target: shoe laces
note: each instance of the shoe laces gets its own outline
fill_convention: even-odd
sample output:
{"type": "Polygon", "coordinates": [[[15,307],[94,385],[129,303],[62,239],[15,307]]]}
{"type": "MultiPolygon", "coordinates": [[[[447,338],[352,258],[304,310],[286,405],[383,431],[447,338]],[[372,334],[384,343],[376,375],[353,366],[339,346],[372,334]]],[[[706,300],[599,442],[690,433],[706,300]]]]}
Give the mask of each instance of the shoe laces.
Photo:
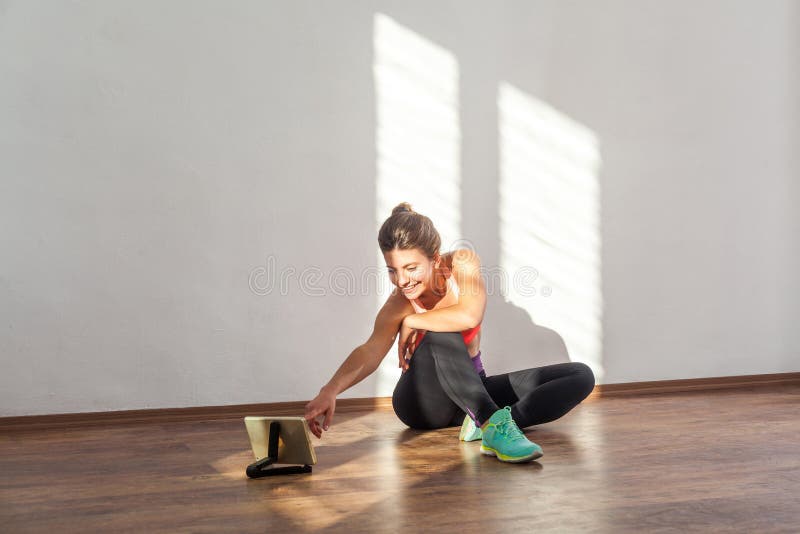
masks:
{"type": "Polygon", "coordinates": [[[521,431],[509,413],[509,417],[495,424],[495,427],[499,433],[505,435],[511,440],[526,439],[525,436],[521,431]]]}

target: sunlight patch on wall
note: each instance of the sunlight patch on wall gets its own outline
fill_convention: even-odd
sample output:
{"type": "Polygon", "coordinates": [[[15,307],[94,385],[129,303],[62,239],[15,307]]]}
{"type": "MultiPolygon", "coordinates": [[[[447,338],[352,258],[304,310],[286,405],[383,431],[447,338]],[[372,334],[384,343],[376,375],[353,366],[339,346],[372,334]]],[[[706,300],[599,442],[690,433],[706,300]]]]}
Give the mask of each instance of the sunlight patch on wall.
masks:
{"type": "MultiPolygon", "coordinates": [[[[373,67],[376,107],[376,145],[377,163],[375,215],[376,231],[390,214],[393,207],[404,200],[412,204],[413,209],[431,218],[442,237],[442,249],[446,251],[461,235],[461,198],[459,99],[459,69],[457,60],[452,53],[400,24],[388,16],[379,13],[374,16],[374,60],[373,67]]],[[[390,396],[400,374],[395,348],[378,368],[376,396],[390,396]]],[[[376,257],[377,265],[385,280],[378,292],[379,308],[386,301],[393,287],[385,273],[385,262],[379,249],[376,257]]]]}
{"type": "Polygon", "coordinates": [[[503,81],[498,88],[500,175],[499,194],[500,240],[500,265],[510,275],[528,272],[527,280],[519,279],[509,285],[508,300],[525,309],[536,324],[551,328],[563,337],[572,361],[582,361],[592,368],[598,381],[602,381],[602,310],[600,204],[598,179],[600,160],[598,140],[594,132],[543,102],[503,81]]]}

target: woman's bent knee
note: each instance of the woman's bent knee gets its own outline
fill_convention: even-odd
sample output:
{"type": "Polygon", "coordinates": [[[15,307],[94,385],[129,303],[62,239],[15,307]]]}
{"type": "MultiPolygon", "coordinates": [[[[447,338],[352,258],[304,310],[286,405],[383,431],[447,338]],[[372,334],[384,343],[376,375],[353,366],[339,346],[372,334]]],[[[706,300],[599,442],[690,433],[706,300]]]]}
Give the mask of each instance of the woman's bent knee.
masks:
{"type": "Polygon", "coordinates": [[[459,332],[438,332],[426,331],[417,350],[427,344],[440,345],[446,345],[454,343],[463,345],[463,338],[459,332]]]}
{"type": "Polygon", "coordinates": [[[436,356],[443,356],[463,353],[468,354],[462,336],[460,332],[432,332],[428,331],[424,335],[420,344],[414,352],[412,356],[416,357],[418,353],[425,355],[427,354],[434,358],[434,351],[436,356]]]}
{"type": "Polygon", "coordinates": [[[595,385],[595,377],[590,367],[586,364],[582,362],[573,362],[575,369],[575,375],[579,378],[578,382],[579,392],[582,400],[589,396],[593,390],[595,385]]]}

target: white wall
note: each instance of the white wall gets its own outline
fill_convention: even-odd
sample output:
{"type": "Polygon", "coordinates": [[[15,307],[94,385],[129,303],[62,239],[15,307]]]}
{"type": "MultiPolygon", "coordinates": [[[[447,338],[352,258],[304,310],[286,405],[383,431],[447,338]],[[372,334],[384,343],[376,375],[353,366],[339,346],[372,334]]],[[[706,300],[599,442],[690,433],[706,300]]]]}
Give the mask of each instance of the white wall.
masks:
{"type": "MultiPolygon", "coordinates": [[[[369,335],[377,304],[374,292],[347,296],[303,294],[296,275],[314,266],[326,276],[342,265],[358,273],[376,263],[375,111],[372,20],[378,11],[451,52],[460,64],[462,229],[489,266],[499,260],[497,86],[505,80],[593,130],[599,142],[602,263],[603,383],[800,371],[800,287],[794,274],[800,270],[798,191],[800,131],[800,18],[797,2],[506,2],[502,4],[348,2],[187,2],[0,2],[0,395],[0,416],[311,399],[348,353],[369,335]],[[249,288],[248,277],[271,256],[279,269],[295,267],[287,294],[258,295],[249,288]]],[[[485,318],[484,358],[490,373],[564,360],[571,342],[548,330],[548,316],[530,318],[494,297],[485,318]]],[[[381,396],[374,374],[342,397],[381,396]]]]}

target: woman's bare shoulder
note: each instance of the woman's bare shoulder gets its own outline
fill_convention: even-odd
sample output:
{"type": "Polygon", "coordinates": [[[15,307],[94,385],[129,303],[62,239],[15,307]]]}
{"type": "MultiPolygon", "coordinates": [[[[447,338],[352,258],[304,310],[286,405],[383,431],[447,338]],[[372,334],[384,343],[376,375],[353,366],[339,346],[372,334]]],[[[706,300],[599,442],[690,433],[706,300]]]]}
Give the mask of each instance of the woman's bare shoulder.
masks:
{"type": "Polygon", "coordinates": [[[480,269],[481,263],[480,257],[474,249],[468,249],[464,248],[454,250],[441,255],[448,269],[454,273],[467,272],[471,272],[475,270],[480,269]]]}
{"type": "Polygon", "coordinates": [[[413,306],[406,296],[401,293],[399,289],[395,285],[392,290],[385,303],[383,306],[394,310],[414,312],[413,306]]]}

